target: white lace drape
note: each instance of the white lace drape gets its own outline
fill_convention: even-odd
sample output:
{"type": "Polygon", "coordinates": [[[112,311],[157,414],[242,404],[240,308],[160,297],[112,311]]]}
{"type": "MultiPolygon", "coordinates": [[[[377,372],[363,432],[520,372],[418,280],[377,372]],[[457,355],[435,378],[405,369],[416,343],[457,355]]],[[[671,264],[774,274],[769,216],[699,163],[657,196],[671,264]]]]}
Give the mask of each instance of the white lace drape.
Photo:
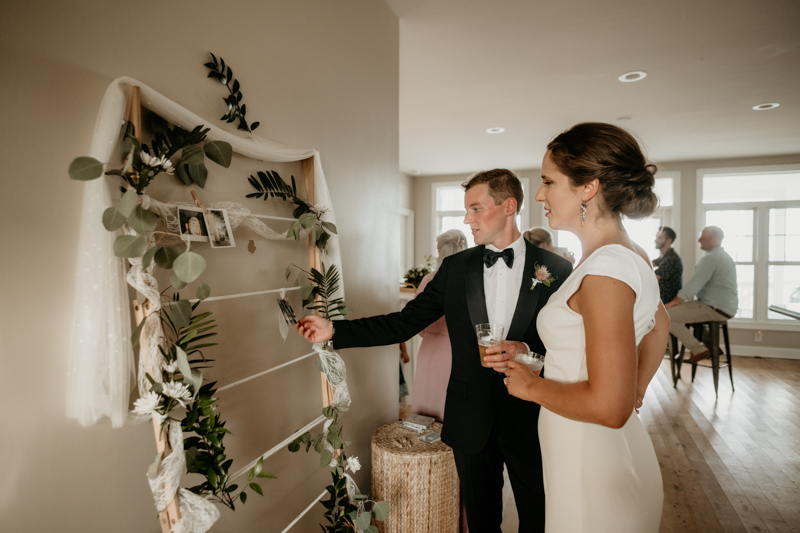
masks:
{"type": "MultiPolygon", "coordinates": [[[[334,392],[333,404],[349,406],[351,401],[346,379],[346,368],[344,362],[337,352],[325,349],[324,344],[318,343],[314,343],[312,347],[318,354],[322,370],[325,375],[328,382],[332,387],[334,392]]],[[[325,431],[328,430],[326,425],[325,431]]]]}
{"type": "MultiPolygon", "coordinates": [[[[321,367],[328,383],[330,384],[334,391],[333,405],[351,406],[351,399],[346,379],[346,367],[341,357],[334,351],[326,349],[324,344],[314,343],[313,348],[318,354],[321,367]]],[[[363,501],[353,498],[361,492],[351,475],[345,472],[347,494],[352,503],[363,513],[364,505],[363,501]]],[[[331,453],[331,460],[327,466],[332,469],[337,463],[334,448],[327,439],[330,427],[334,419],[327,419],[323,426],[322,437],[322,444],[324,449],[331,453]]],[[[362,533],[361,529],[356,525],[355,529],[356,533],[362,533]]]]}
{"type": "MultiPolygon", "coordinates": [[[[106,231],[101,221],[103,211],[118,201],[120,180],[114,175],[85,183],[78,248],[72,339],[69,358],[67,416],[76,419],[83,425],[91,425],[105,417],[110,417],[113,427],[120,427],[127,421],[136,421],[128,413],[130,392],[133,381],[134,358],[130,342],[131,320],[124,261],[113,255],[113,244],[116,234],[106,231]]],[[[313,156],[315,183],[315,202],[331,208],[324,218],[335,224],[331,200],[318,153],[312,149],[294,149],[250,134],[246,137],[224,131],[218,127],[216,119],[205,120],[134,79],[122,77],[109,84],[102,102],[89,155],[114,167],[121,128],[128,106],[127,97],[132,86],[140,86],[142,105],[171,123],[190,130],[201,123],[210,129],[206,139],[228,141],[236,153],[258,160],[277,162],[299,161],[313,156]]],[[[338,236],[332,235],[326,247],[326,263],[341,266],[338,236]]],[[[242,222],[267,239],[272,231],[260,220],[243,215],[242,222]]],[[[232,223],[243,213],[234,206],[220,202],[210,205],[228,208],[232,223]]],[[[133,275],[138,281],[150,276],[146,270],[133,275]]],[[[149,335],[158,336],[157,326],[153,325],[149,335]]],[[[138,270],[134,259],[131,271],[138,270]]]]}
{"type": "Polygon", "coordinates": [[[220,513],[216,506],[209,501],[185,489],[179,488],[182,474],[185,469],[186,463],[183,445],[183,436],[179,422],[169,421],[167,431],[171,452],[161,460],[156,477],[148,480],[154,496],[156,507],[159,512],[163,511],[177,494],[182,518],[172,528],[171,533],[204,533],[209,530],[219,517],[220,513]]]}

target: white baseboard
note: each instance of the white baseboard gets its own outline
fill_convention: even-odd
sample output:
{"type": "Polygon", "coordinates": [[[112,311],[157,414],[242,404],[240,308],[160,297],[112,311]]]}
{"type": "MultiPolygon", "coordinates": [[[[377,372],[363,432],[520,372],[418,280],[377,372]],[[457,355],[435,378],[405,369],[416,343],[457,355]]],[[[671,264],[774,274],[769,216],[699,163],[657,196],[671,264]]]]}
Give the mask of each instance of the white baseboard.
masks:
{"type": "Polygon", "coordinates": [[[757,356],[760,357],[786,359],[800,360],[800,349],[752,346],[738,345],[732,345],[731,348],[732,355],[753,357],[757,356]]]}

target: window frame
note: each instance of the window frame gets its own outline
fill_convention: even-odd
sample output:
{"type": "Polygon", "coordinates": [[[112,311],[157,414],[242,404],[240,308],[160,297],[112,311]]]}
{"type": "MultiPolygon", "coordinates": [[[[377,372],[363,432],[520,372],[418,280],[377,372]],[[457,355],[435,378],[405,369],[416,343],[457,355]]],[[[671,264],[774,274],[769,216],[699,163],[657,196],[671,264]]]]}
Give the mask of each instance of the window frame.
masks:
{"type": "MultiPolygon", "coordinates": [[[[754,287],[753,318],[733,318],[730,322],[733,327],[741,329],[800,332],[800,324],[779,319],[768,318],[769,280],[769,265],[800,265],[800,262],[788,261],[769,261],[769,209],[800,208],[800,200],[758,201],[703,204],[703,178],[712,175],[726,174],[731,175],[754,174],[763,174],[800,171],[800,164],[783,164],[781,165],[767,165],[717,168],[698,168],[696,172],[696,236],[705,225],[706,211],[752,210],[754,214],[753,221],[753,261],[735,264],[754,264],[754,287]]],[[[698,262],[704,253],[696,242],[694,250],[694,265],[698,262]]]]}

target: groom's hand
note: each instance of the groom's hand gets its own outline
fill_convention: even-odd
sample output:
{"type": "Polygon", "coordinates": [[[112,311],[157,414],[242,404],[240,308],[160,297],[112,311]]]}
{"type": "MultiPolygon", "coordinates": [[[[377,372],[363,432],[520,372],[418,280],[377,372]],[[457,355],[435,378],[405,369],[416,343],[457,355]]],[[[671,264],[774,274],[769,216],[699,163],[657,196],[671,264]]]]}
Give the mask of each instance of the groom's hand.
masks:
{"type": "Polygon", "coordinates": [[[332,338],[332,323],[325,319],[316,315],[310,315],[300,319],[294,327],[307,341],[314,343],[322,343],[332,338]]]}
{"type": "Polygon", "coordinates": [[[527,347],[523,342],[504,340],[501,344],[487,348],[486,351],[487,356],[484,359],[488,366],[501,373],[504,373],[508,367],[508,361],[515,358],[517,350],[524,351],[528,351],[527,347]]]}

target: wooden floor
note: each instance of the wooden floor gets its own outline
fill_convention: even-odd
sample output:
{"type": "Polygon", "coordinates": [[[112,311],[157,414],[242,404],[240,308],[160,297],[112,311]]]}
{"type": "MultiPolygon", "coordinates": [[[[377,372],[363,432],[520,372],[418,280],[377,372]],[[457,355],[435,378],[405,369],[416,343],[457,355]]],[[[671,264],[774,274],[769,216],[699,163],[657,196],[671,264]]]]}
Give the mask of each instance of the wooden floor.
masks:
{"type": "MultiPolygon", "coordinates": [[[[677,389],[673,389],[667,359],[662,365],[647,394],[640,416],[652,439],[661,468],[665,497],[661,527],[661,533],[722,532],[800,532],[800,361],[744,357],[734,357],[734,393],[725,368],[720,373],[719,399],[715,399],[711,369],[699,368],[694,384],[690,380],[691,366],[685,365],[677,389]]],[[[503,533],[516,532],[518,524],[511,491],[506,483],[503,533]]]]}

